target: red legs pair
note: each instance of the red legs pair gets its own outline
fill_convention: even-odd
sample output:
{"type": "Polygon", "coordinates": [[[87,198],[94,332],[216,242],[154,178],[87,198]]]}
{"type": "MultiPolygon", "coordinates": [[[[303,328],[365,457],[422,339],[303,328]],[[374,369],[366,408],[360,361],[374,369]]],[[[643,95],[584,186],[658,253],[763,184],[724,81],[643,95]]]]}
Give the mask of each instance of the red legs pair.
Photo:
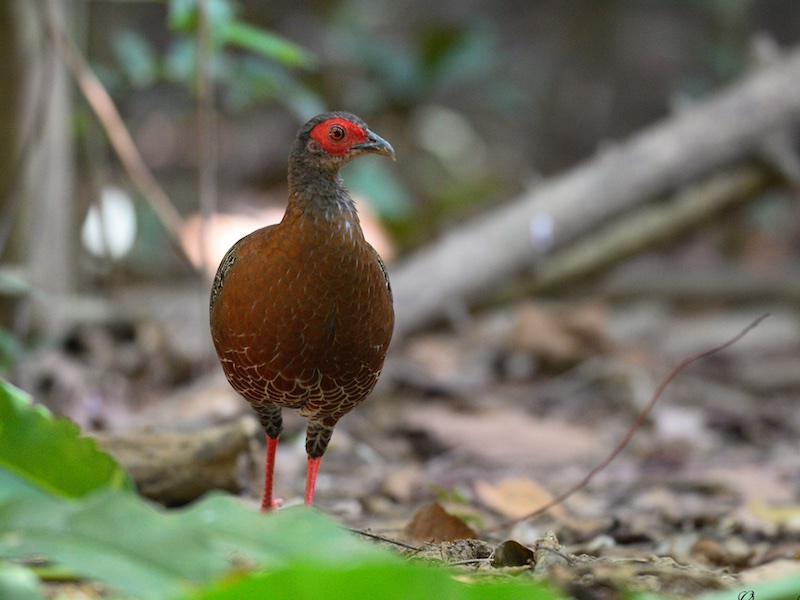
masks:
{"type": "MultiPolygon", "coordinates": [[[[281,505],[281,500],[273,498],[273,487],[275,458],[279,437],[272,438],[267,434],[267,448],[264,490],[261,507],[261,511],[269,511],[277,509],[281,505]]],[[[308,457],[308,462],[304,500],[305,506],[312,506],[314,494],[317,476],[322,456],[315,458],[308,457]]]]}

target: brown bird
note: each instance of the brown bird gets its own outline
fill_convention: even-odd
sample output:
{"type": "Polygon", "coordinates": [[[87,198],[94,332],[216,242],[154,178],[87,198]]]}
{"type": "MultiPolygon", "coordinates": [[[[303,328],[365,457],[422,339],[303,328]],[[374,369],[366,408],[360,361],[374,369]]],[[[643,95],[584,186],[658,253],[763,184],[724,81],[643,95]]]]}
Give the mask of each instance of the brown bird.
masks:
{"type": "Polygon", "coordinates": [[[292,408],[307,418],[306,447],[308,460],[304,503],[312,505],[318,468],[337,421],[366,398],[378,380],[393,330],[394,320],[391,289],[384,264],[362,233],[356,209],[337,172],[357,156],[373,153],[395,158],[392,145],[371,131],[361,119],[350,113],[336,112],[316,116],[299,130],[288,158],[289,204],[280,223],[257,230],[237,242],[227,253],[220,264],[211,290],[210,321],[214,345],[230,385],[252,404],[265,431],[267,443],[266,470],[262,511],[277,507],[272,494],[276,446],[282,430],[281,408],[292,408]]]}

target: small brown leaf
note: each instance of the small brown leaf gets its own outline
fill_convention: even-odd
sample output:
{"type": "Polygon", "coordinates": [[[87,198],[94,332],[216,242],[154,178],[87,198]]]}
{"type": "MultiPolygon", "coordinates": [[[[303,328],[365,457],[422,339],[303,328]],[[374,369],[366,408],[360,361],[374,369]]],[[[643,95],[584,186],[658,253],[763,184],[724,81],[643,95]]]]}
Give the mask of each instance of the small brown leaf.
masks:
{"type": "Polygon", "coordinates": [[[453,541],[463,539],[477,539],[477,533],[458,518],[446,512],[439,503],[435,502],[419,508],[403,531],[406,538],[419,542],[431,542],[438,543],[444,541],[453,541]]]}
{"type": "Polygon", "coordinates": [[[605,349],[608,345],[608,319],[607,310],[600,304],[571,305],[567,307],[554,308],[535,303],[522,303],[516,307],[514,332],[510,340],[513,347],[517,349],[532,352],[542,359],[551,363],[569,365],[605,349]]]}

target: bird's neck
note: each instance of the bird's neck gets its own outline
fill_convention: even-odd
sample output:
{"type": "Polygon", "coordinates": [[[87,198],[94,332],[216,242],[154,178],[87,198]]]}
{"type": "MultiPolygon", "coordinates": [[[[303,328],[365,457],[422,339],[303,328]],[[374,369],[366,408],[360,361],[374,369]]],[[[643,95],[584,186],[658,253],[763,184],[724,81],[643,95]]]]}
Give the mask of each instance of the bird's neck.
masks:
{"type": "Polygon", "coordinates": [[[290,164],[288,181],[289,185],[289,204],[287,210],[287,215],[291,214],[306,219],[310,219],[324,226],[347,224],[360,232],[360,225],[355,205],[338,174],[310,169],[306,167],[296,168],[290,164]]]}

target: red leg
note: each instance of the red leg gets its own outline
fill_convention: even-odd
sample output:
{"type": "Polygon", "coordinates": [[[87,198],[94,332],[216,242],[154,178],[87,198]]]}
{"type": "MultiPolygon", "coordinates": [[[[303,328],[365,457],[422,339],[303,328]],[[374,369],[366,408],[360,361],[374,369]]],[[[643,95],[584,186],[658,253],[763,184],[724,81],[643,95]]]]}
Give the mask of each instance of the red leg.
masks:
{"type": "Polygon", "coordinates": [[[307,475],[306,480],[305,496],[304,500],[306,506],[310,506],[313,504],[313,500],[317,476],[322,456],[315,458],[308,457],[307,475]]]}
{"type": "Polygon", "coordinates": [[[279,437],[273,438],[267,436],[266,440],[267,442],[266,460],[264,489],[261,507],[261,511],[269,511],[277,509],[281,503],[280,499],[273,499],[273,485],[275,458],[279,437]]]}

